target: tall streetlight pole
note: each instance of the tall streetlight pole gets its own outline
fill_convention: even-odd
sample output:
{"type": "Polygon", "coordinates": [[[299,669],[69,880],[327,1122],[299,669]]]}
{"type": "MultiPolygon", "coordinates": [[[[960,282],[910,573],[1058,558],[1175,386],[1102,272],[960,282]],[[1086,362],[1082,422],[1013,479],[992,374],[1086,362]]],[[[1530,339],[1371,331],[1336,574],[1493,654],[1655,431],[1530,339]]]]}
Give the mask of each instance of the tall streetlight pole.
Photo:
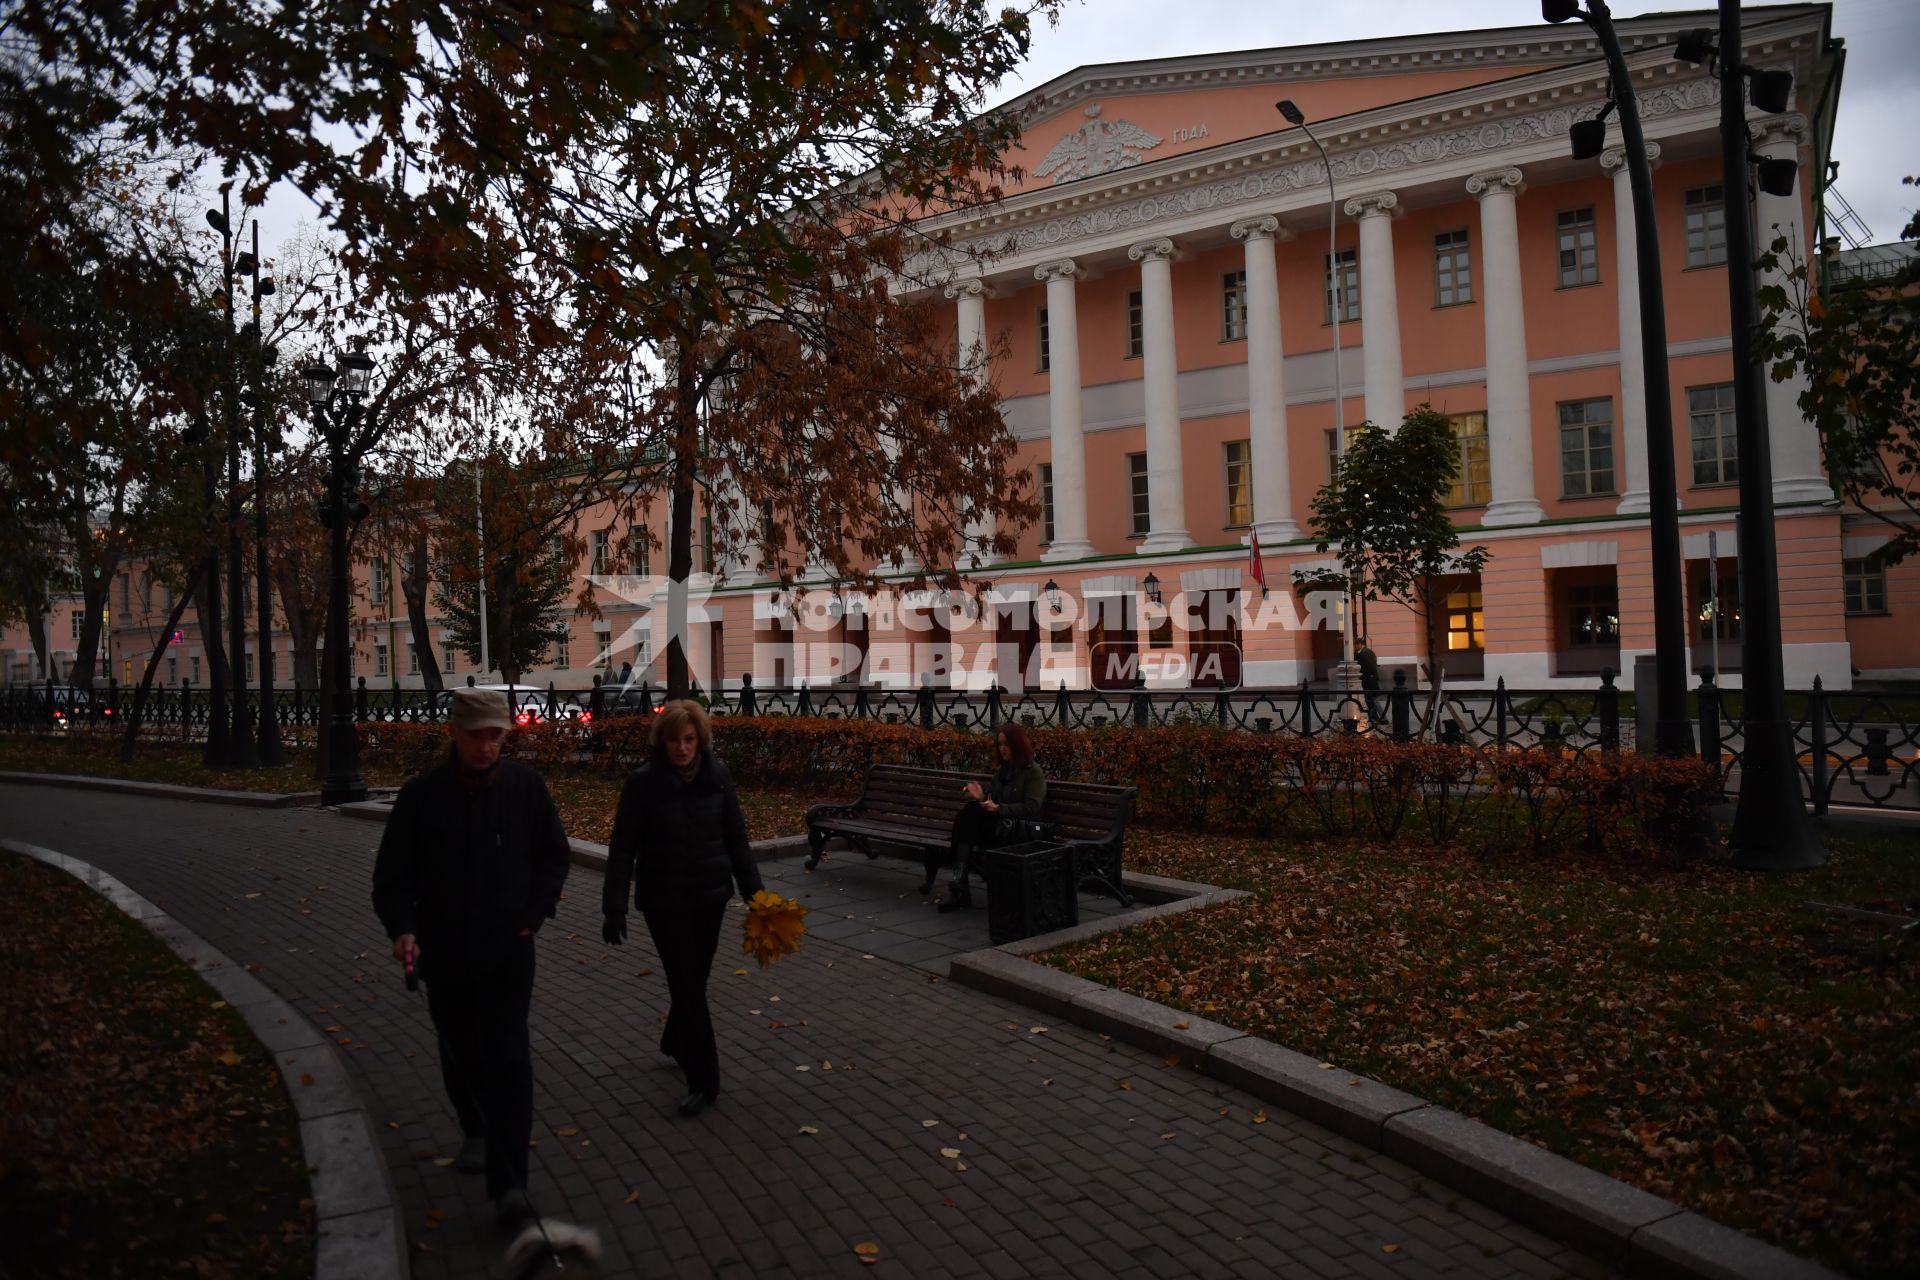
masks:
{"type": "Polygon", "coordinates": [[[254,521],[256,544],[256,585],[259,649],[258,761],[263,765],[279,767],[287,762],[279,731],[274,684],[274,653],[272,641],[272,594],[267,536],[268,431],[265,418],[272,405],[265,371],[277,362],[277,349],[265,343],[261,322],[261,298],[275,293],[273,278],[260,278],[259,227],[256,219],[252,228],[253,242],[251,282],[254,392],[253,442],[254,446],[254,521]]]}
{"type": "MultiPolygon", "coordinates": [[[[1686,626],[1665,313],[1652,181],[1633,83],[1605,0],[1588,0],[1584,11],[1577,0],[1542,0],[1543,17],[1554,24],[1578,17],[1593,30],[1603,49],[1611,80],[1610,107],[1618,110],[1634,212],[1644,378],[1655,638],[1655,749],[1661,755],[1682,756],[1692,752],[1692,731],[1686,708],[1686,626]]],[[[1570,133],[1575,159],[1597,156],[1604,146],[1606,108],[1597,120],[1578,122],[1570,133]]]]}
{"type": "Polygon", "coordinates": [[[231,225],[230,189],[223,188],[221,214],[228,342],[222,369],[226,431],[227,580],[228,652],[227,669],[231,678],[231,727],[224,764],[244,768],[257,763],[250,733],[246,688],[244,586],[242,534],[243,523],[239,469],[240,453],[239,371],[234,342],[234,290],[236,277],[258,269],[256,254],[236,253],[231,225]]]}
{"type": "MultiPolygon", "coordinates": [[[[1344,317],[1343,272],[1338,258],[1337,239],[1338,208],[1334,174],[1328,154],[1308,124],[1303,111],[1289,98],[1275,103],[1276,110],[1291,124],[1302,129],[1320,154],[1326,174],[1329,213],[1328,260],[1330,284],[1335,425],[1334,430],[1334,467],[1336,476],[1345,456],[1344,386],[1341,361],[1341,324],[1344,317]]],[[[1359,688],[1359,669],[1355,657],[1354,605],[1357,585],[1350,579],[1343,626],[1343,659],[1335,682],[1342,691],[1359,688]]],[[[1353,719],[1360,718],[1356,708],[1353,719]]]]}
{"type": "MultiPolygon", "coordinates": [[[[208,659],[208,708],[207,735],[203,750],[203,764],[214,769],[230,766],[232,729],[223,649],[220,589],[221,554],[214,514],[218,500],[217,455],[211,446],[212,427],[204,410],[195,423],[193,438],[202,448],[203,516],[207,546],[202,570],[203,582],[196,605],[202,642],[208,659]]],[[[227,213],[227,194],[223,192],[223,210],[207,210],[206,221],[222,236],[220,305],[225,316],[227,356],[222,378],[224,394],[231,396],[231,353],[233,329],[233,271],[231,227],[227,213]]]]}
{"type": "MultiPolygon", "coordinates": [[[[1743,41],[1739,0],[1719,0],[1718,76],[1720,81],[1723,182],[1740,506],[1738,528],[1743,704],[1741,782],[1730,842],[1735,866],[1768,870],[1806,869],[1827,861],[1804,807],[1791,722],[1786,714],[1768,416],[1754,344],[1758,321],[1755,292],[1749,140],[1745,111],[1747,77],[1753,77],[1753,105],[1764,111],[1779,113],[1791,105],[1791,75],[1782,71],[1757,71],[1742,64],[1743,41]]],[[[1758,176],[1771,195],[1791,194],[1797,164],[1768,161],[1758,176]]],[[[1684,35],[1677,56],[1695,62],[1711,57],[1705,28],[1684,35]]]]}
{"type": "Polygon", "coordinates": [[[330,582],[326,645],[333,678],[329,718],[327,771],[321,790],[322,804],[335,805],[365,800],[368,791],[360,770],[352,701],[350,644],[348,622],[348,528],[365,514],[365,508],[351,492],[352,445],[373,363],[364,353],[356,352],[343,358],[339,373],[325,365],[310,366],[301,371],[308,385],[308,399],[330,447],[328,485],[320,516],[330,532],[330,582]]]}

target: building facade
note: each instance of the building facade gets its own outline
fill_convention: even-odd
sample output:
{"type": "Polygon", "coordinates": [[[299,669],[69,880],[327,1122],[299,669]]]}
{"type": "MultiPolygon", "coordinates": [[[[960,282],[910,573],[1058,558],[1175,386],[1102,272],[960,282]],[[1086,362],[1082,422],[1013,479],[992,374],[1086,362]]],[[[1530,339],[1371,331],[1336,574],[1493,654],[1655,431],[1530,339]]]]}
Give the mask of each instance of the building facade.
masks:
{"type": "MultiPolygon", "coordinates": [[[[1009,561],[958,566],[982,593],[843,597],[824,578],[780,594],[744,551],[701,565],[687,647],[705,687],[862,679],[892,684],[1099,685],[1101,654],[1119,652],[1153,684],[1225,682],[1272,688],[1325,677],[1341,652],[1339,603],[1292,593],[1292,573],[1330,565],[1311,539],[1310,502],[1332,468],[1337,424],[1392,424],[1423,403],[1449,416],[1463,449],[1451,500],[1464,544],[1489,550],[1485,571],[1447,581],[1440,629],[1448,685],[1586,686],[1609,667],[1631,688],[1635,657],[1653,650],[1648,461],[1633,212],[1617,127],[1598,159],[1571,159],[1567,129],[1603,105],[1609,77],[1592,33],[1568,23],[1083,67],[1008,107],[1037,109],[1014,159],[1025,171],[996,206],[934,219],[929,227],[989,255],[954,259],[937,300],[951,310],[956,357],[994,385],[1045,512],[1009,561]],[[1331,158],[1331,180],[1311,139],[1275,112],[1276,99],[1296,102],[1331,158]],[[983,367],[978,356],[1002,335],[1008,355],[983,367]],[[1253,578],[1255,542],[1268,593],[1253,578]]],[[[1672,56],[1679,31],[1715,21],[1706,10],[1619,22],[1654,172],[1692,669],[1739,684],[1738,477],[1716,78],[1672,56]]],[[[1766,388],[1787,684],[1920,676],[1903,624],[1920,612],[1920,565],[1876,570],[1865,559],[1886,536],[1838,504],[1790,380],[1766,388]]],[[[1784,233],[1800,258],[1811,257],[1841,75],[1826,4],[1749,7],[1744,61],[1794,73],[1793,110],[1747,114],[1761,155],[1798,162],[1792,196],[1757,195],[1757,241],[1784,233]]],[[[651,580],[600,592],[605,619],[575,619],[573,637],[533,679],[579,686],[598,665],[647,667],[665,648],[664,594],[651,580]]],[[[363,566],[356,610],[357,670],[372,683],[414,683],[405,614],[390,583],[377,597],[363,566]]],[[[1361,624],[1382,664],[1423,680],[1421,624],[1401,607],[1373,603],[1361,624]]],[[[150,614],[130,608],[108,668],[122,678],[156,643],[150,614]]],[[[590,574],[648,570],[609,562],[589,513],[590,574]]],[[[194,645],[189,624],[166,677],[184,678],[194,645]]],[[[21,675],[23,645],[9,632],[9,676],[21,675]]]]}

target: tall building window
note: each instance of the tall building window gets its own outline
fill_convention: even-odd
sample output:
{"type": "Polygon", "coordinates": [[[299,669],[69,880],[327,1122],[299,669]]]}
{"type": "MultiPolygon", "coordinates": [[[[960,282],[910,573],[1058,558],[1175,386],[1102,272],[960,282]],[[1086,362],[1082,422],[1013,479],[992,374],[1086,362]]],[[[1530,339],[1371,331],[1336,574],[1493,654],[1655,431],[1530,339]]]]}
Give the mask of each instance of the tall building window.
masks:
{"type": "Polygon", "coordinates": [[[1323,254],[1323,279],[1327,280],[1323,311],[1323,323],[1332,324],[1336,283],[1341,297],[1343,321],[1349,322],[1360,319],[1359,274],[1356,249],[1344,249],[1331,259],[1323,254]],[[1337,260],[1339,265],[1338,280],[1333,277],[1332,263],[1337,260]]]}
{"type": "Polygon", "coordinates": [[[553,664],[556,669],[564,670],[570,668],[570,632],[563,632],[553,644],[553,664]]]}
{"type": "Polygon", "coordinates": [[[703,572],[713,572],[714,564],[714,539],[712,517],[704,514],[701,518],[699,545],[697,549],[699,562],[698,569],[703,572]]]}
{"type": "Polygon", "coordinates": [[[118,575],[120,606],[123,613],[131,613],[131,572],[123,572],[118,575]]]}
{"type": "Polygon", "coordinates": [[[1127,454],[1131,520],[1131,534],[1144,535],[1149,533],[1151,528],[1149,482],[1146,453],[1127,454]]]}
{"type": "Polygon", "coordinates": [[[1845,613],[1850,616],[1886,614],[1887,610],[1884,566],[1870,565],[1866,558],[1843,560],[1843,574],[1845,613]]]}
{"type": "Polygon", "coordinates": [[[1702,486],[1737,483],[1737,442],[1733,383],[1688,388],[1689,425],[1693,465],[1693,484],[1702,486]]]}
{"type": "Polygon", "coordinates": [[[175,683],[178,679],[178,670],[177,659],[171,656],[166,659],[167,679],[168,683],[175,683]]]}
{"type": "Polygon", "coordinates": [[[1727,259],[1723,189],[1719,183],[1687,190],[1685,196],[1686,265],[1690,268],[1724,264],[1727,259]]]}
{"type": "Polygon", "coordinates": [[[1450,415],[1449,420],[1460,446],[1460,464],[1448,497],[1448,505],[1454,507],[1483,506],[1490,500],[1490,470],[1486,415],[1483,411],[1450,415]]]}
{"type": "Polygon", "coordinates": [[[375,669],[374,674],[378,677],[384,677],[388,675],[388,665],[389,661],[388,646],[383,642],[376,642],[374,646],[375,669]]]}
{"type": "Polygon", "coordinates": [[[1049,316],[1047,307],[1041,306],[1037,312],[1037,369],[1041,372],[1050,372],[1049,316]]]}
{"type": "Polygon", "coordinates": [[[1127,340],[1126,353],[1128,358],[1142,358],[1144,345],[1143,297],[1142,290],[1133,290],[1127,294],[1127,340]]]}
{"type": "Polygon", "coordinates": [[[1228,441],[1223,445],[1226,503],[1226,527],[1239,527],[1249,525],[1253,519],[1250,477],[1250,441],[1228,441]]]}
{"type": "Polygon", "coordinates": [[[1222,341],[1239,341],[1247,338],[1247,292],[1246,271],[1240,270],[1224,274],[1222,281],[1222,341]]]}
{"type": "Polygon", "coordinates": [[[1450,306],[1473,301],[1468,232],[1465,228],[1436,234],[1434,241],[1435,306],[1450,306]]]}
{"type": "Polygon", "coordinates": [[[1596,230],[1593,207],[1588,207],[1560,212],[1557,217],[1559,270],[1558,275],[1559,287],[1567,287],[1598,282],[1596,230]]]}
{"type": "Polygon", "coordinates": [[[200,683],[201,667],[201,657],[198,653],[190,656],[190,678],[194,684],[200,683]]]}
{"type": "Polygon", "coordinates": [[[369,563],[370,602],[376,606],[385,604],[387,597],[387,567],[384,560],[374,560],[369,563]]]}
{"type": "Polygon", "coordinates": [[[1050,463],[1043,463],[1038,465],[1039,494],[1043,518],[1043,542],[1051,544],[1055,537],[1055,513],[1053,493],[1053,469],[1050,463]]]}
{"type": "Polygon", "coordinates": [[[1464,589],[1449,592],[1445,599],[1446,627],[1446,645],[1450,652],[1476,651],[1484,649],[1484,617],[1482,592],[1477,589],[1464,589]]]}
{"type": "Polygon", "coordinates": [[[644,541],[637,544],[637,574],[642,577],[650,576],[650,548],[644,541]]]}
{"type": "Polygon", "coordinates": [[[603,576],[609,573],[609,551],[610,529],[602,529],[591,532],[591,573],[596,576],[603,576]]]}
{"type": "Polygon", "coordinates": [[[407,661],[407,675],[418,675],[420,670],[419,666],[417,646],[414,641],[410,640],[406,643],[407,661]]]}
{"type": "MultiPolygon", "coordinates": [[[[1328,428],[1325,432],[1325,445],[1327,461],[1327,477],[1329,482],[1337,472],[1340,456],[1340,444],[1336,442],[1335,432],[1328,428]]],[[[1342,430],[1342,440],[1346,446],[1351,447],[1353,428],[1347,427],[1342,430]]]]}
{"type": "Polygon", "coordinates": [[[85,613],[84,609],[74,609],[71,613],[70,622],[71,640],[78,641],[81,635],[85,613]]]}
{"type": "Polygon", "coordinates": [[[1718,598],[1710,594],[1711,579],[1703,572],[1695,577],[1696,596],[1694,601],[1696,642],[1710,643],[1717,637],[1722,643],[1738,643],[1741,638],[1741,611],[1738,573],[1728,571],[1724,565],[1717,576],[1718,598]]]}
{"type": "Polygon", "coordinates": [[[140,597],[142,612],[152,609],[152,576],[150,571],[143,570],[141,577],[140,597]]]}
{"type": "Polygon", "coordinates": [[[1571,586],[1567,595],[1569,644],[1573,646],[1617,646],[1619,639],[1618,592],[1616,584],[1597,583],[1571,586]]]}
{"type": "Polygon", "coordinates": [[[442,659],[441,666],[443,674],[453,674],[456,670],[456,647],[452,639],[442,638],[442,659]]]}
{"type": "Polygon", "coordinates": [[[1558,404],[1563,487],[1563,496],[1570,498],[1612,494],[1615,486],[1612,435],[1612,402],[1610,398],[1595,398],[1558,404]]]}

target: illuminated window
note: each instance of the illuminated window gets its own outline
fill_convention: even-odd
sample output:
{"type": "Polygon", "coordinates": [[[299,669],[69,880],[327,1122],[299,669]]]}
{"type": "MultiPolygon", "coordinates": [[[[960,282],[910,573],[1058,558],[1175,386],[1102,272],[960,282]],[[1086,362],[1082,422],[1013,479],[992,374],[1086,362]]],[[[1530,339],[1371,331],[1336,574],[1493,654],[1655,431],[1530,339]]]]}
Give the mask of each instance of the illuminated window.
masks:
{"type": "Polygon", "coordinates": [[[1481,590],[1457,590],[1448,593],[1445,600],[1447,649],[1454,652],[1483,650],[1484,615],[1481,590]]]}
{"type": "Polygon", "coordinates": [[[1223,445],[1226,503],[1226,526],[1241,527],[1251,523],[1252,507],[1250,476],[1250,441],[1228,441],[1223,445]]]}
{"type": "Polygon", "coordinates": [[[1460,446],[1460,463],[1447,499],[1447,505],[1451,507],[1485,506],[1490,497],[1490,471],[1486,416],[1483,412],[1450,415],[1449,420],[1460,446]]]}

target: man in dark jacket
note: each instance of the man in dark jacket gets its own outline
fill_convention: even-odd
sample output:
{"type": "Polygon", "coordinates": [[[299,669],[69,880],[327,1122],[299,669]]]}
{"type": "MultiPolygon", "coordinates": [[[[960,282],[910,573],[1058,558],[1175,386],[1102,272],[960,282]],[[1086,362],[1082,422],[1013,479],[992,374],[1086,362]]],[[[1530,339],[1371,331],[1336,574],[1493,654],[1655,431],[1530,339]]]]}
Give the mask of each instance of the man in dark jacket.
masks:
{"type": "Polygon", "coordinates": [[[569,844],[546,787],[535,771],[499,757],[512,717],[500,692],[462,687],[450,699],[451,752],[448,761],[411,779],[398,794],[375,861],[373,902],[399,960],[426,980],[445,1087],[466,1136],[458,1163],[464,1172],[486,1171],[488,1190],[504,1223],[533,1216],[525,1192],[533,1107],[528,1017],[535,965],[534,934],[554,913],[569,866],[569,844]]]}

